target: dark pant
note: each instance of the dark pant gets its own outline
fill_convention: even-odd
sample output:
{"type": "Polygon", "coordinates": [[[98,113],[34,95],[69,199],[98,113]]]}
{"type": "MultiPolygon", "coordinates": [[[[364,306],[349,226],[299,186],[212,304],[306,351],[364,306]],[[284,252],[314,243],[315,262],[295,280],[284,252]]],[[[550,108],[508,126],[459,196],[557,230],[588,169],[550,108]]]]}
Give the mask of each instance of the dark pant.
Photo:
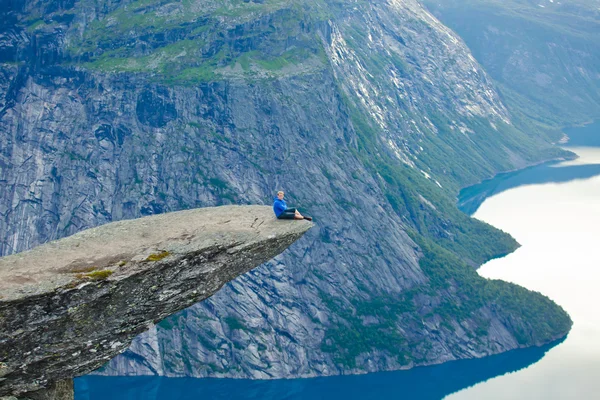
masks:
{"type": "Polygon", "coordinates": [[[285,210],[276,218],[281,219],[295,219],[295,215],[296,209],[294,208],[289,208],[285,210]]]}

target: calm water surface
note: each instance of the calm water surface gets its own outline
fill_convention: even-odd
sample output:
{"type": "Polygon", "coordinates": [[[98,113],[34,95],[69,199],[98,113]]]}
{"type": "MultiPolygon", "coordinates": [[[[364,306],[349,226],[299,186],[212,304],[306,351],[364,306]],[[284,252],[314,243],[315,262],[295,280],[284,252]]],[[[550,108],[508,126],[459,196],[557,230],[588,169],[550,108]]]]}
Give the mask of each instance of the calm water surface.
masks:
{"type": "Polygon", "coordinates": [[[511,177],[498,185],[498,193],[484,201],[474,216],[510,233],[522,244],[521,248],[507,257],[489,262],[478,270],[482,276],[510,281],[545,294],[563,307],[572,317],[574,325],[566,340],[551,350],[538,362],[519,372],[495,378],[452,395],[447,399],[600,399],[600,147],[581,147],[585,144],[600,146],[600,123],[572,132],[572,139],[568,148],[581,156],[576,160],[533,168],[511,177]]]}
{"type": "Polygon", "coordinates": [[[141,377],[85,377],[76,379],[76,400],[243,399],[411,399],[430,400],[446,398],[451,400],[494,399],[600,399],[600,122],[587,127],[566,131],[571,137],[569,149],[581,156],[577,160],[543,165],[515,173],[506,174],[463,191],[458,202],[466,212],[474,212],[474,216],[510,233],[523,245],[508,257],[491,261],[480,268],[479,273],[485,277],[503,279],[543,293],[565,308],[574,321],[573,329],[564,341],[539,348],[520,350],[478,360],[465,360],[405,371],[341,377],[269,381],[141,377]]]}

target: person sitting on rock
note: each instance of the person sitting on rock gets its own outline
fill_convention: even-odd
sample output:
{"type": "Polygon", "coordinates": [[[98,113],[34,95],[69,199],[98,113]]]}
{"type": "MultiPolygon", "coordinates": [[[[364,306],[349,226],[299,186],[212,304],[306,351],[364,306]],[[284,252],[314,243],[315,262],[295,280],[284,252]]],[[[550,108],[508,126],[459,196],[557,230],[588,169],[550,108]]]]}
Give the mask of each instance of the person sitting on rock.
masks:
{"type": "Polygon", "coordinates": [[[280,190],[274,200],[273,209],[275,214],[278,219],[295,219],[300,220],[305,219],[309,221],[313,221],[311,217],[304,216],[295,208],[287,208],[287,205],[284,199],[284,192],[280,190]]]}

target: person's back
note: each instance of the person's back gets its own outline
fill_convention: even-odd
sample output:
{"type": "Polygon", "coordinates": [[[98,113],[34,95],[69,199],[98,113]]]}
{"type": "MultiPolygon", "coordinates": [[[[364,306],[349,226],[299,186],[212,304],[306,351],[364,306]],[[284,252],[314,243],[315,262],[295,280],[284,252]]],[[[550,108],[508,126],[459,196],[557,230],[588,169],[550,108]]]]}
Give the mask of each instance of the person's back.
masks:
{"type": "Polygon", "coordinates": [[[275,197],[274,200],[273,209],[275,214],[278,219],[282,213],[287,209],[287,205],[285,201],[285,200],[275,197]]]}

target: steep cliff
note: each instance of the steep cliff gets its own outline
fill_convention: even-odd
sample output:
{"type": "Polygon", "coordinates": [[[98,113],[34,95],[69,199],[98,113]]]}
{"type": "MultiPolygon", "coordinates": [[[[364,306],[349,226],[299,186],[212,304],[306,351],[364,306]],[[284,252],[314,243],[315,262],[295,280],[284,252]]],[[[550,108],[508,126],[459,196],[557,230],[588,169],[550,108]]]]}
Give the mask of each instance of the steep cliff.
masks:
{"type": "Polygon", "coordinates": [[[16,255],[0,258],[0,395],[34,392],[49,385],[92,371],[126,349],[134,337],[165,317],[213,295],[227,282],[279,254],[306,232],[313,225],[306,221],[280,221],[275,219],[269,207],[255,206],[226,206],[177,212],[103,225],[16,255]]]}
{"type": "Polygon", "coordinates": [[[424,2],[434,14],[463,38],[476,57],[497,84],[508,106],[514,114],[527,116],[537,123],[530,126],[534,130],[536,126],[561,128],[566,125],[581,124],[600,117],[600,0],[573,0],[568,2],[548,0],[510,0],[506,1],[486,0],[425,0],[424,2]]]}
{"type": "Polygon", "coordinates": [[[17,3],[3,0],[1,43],[3,106],[0,116],[0,181],[4,189],[0,194],[0,252],[8,254],[109,221],[200,206],[237,203],[268,203],[275,189],[284,189],[293,203],[316,217],[318,224],[295,249],[227,286],[216,297],[167,320],[135,341],[130,351],[112,362],[104,373],[158,373],[167,375],[269,377],[309,376],[403,368],[466,357],[477,357],[527,345],[542,343],[565,334],[571,325],[568,316],[546,298],[514,286],[480,279],[472,268],[490,258],[511,252],[518,245],[508,236],[459,212],[454,204],[458,188],[503,170],[562,155],[540,136],[529,136],[516,129],[486,74],[457,37],[413,0],[372,2],[304,1],[83,1],[33,0],[17,3]]]}

